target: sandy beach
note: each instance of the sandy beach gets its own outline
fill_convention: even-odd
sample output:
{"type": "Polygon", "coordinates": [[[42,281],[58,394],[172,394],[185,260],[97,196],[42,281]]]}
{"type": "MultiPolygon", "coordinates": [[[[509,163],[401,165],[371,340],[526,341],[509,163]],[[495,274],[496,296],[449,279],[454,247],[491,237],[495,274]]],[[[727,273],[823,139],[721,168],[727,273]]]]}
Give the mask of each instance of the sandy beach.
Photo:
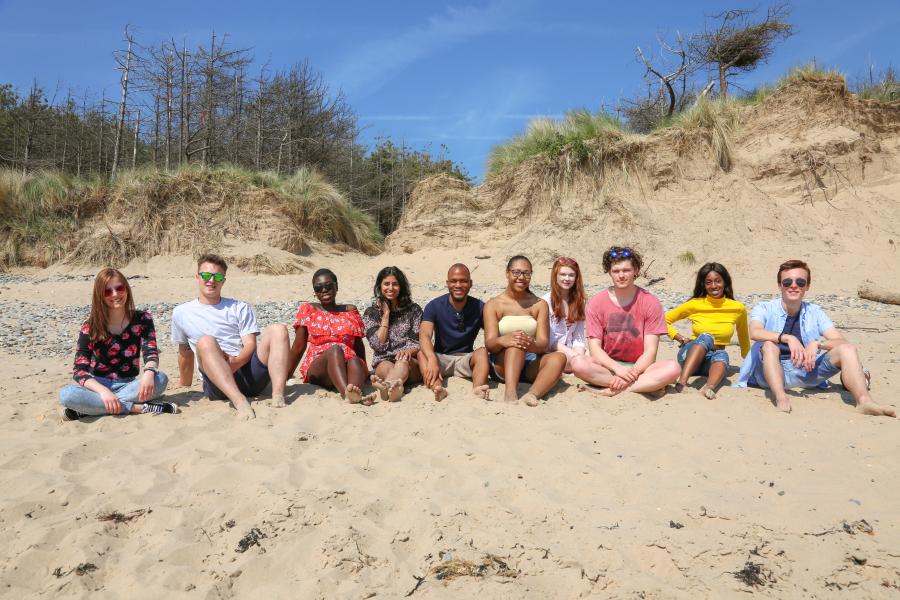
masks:
{"type": "MultiPolygon", "coordinates": [[[[900,588],[900,530],[897,523],[899,421],[860,416],[843,389],[793,395],[794,414],[779,414],[759,390],[722,389],[717,400],[708,402],[694,389],[653,402],[632,393],[609,399],[578,391],[569,375],[538,408],[472,399],[466,380],[449,379],[450,398],[437,404],[426,389],[414,386],[399,404],[345,405],[336,394],[302,384],[289,385],[288,407],[279,410],[255,401],[257,420],[240,423],[227,403],[205,400],[199,387],[169,389],[166,396],[181,405],[181,415],[94,418],[64,423],[57,414],[57,390],[70,380],[71,356],[66,350],[49,357],[25,331],[19,344],[1,349],[0,565],[3,597],[366,598],[545,598],[606,597],[625,598],[818,597],[829,595],[892,599],[900,588]]],[[[900,307],[860,301],[832,289],[814,289],[838,325],[862,348],[876,400],[896,404],[900,307]]],[[[37,314],[45,307],[49,329],[78,330],[73,314],[85,309],[91,286],[90,270],[26,272],[6,277],[0,289],[5,321],[40,331],[37,314]]],[[[441,294],[443,264],[450,265],[450,253],[427,252],[392,256],[334,255],[315,257],[338,273],[343,301],[366,302],[377,267],[397,263],[409,273],[419,302],[441,294]]],[[[275,307],[260,318],[286,321],[297,302],[311,297],[308,275],[270,277],[230,271],[224,294],[275,307]]],[[[166,261],[179,275],[154,262],[129,265],[138,306],[182,302],[194,294],[189,258],[166,261]]],[[[502,260],[476,260],[477,249],[463,259],[477,264],[473,294],[487,298],[502,284],[502,260]]],[[[653,288],[669,307],[688,292],[685,286],[653,288]]],[[[176,354],[168,341],[161,344],[163,370],[176,373],[176,354]]],[[[168,340],[168,315],[158,314],[159,338],[168,340]]],[[[677,346],[664,340],[660,357],[673,358],[677,346]]],[[[548,274],[536,266],[535,287],[546,286],[548,274]]],[[[737,295],[768,294],[773,288],[740,289],[737,295]]],[[[728,347],[735,365],[740,361],[737,345],[728,347]]],[[[603,286],[603,280],[591,274],[588,286],[603,286]]]]}

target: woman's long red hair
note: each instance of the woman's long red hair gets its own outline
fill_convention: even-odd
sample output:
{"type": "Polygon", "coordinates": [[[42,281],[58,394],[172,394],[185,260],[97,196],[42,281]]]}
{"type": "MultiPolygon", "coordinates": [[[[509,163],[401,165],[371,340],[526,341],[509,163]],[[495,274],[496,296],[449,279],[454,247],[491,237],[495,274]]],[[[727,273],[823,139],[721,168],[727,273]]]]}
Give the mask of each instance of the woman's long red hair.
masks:
{"type": "Polygon", "coordinates": [[[117,278],[121,281],[125,288],[127,295],[125,306],[126,319],[130,322],[135,312],[131,289],[127,279],[121,272],[113,268],[104,268],[96,275],[93,292],[90,315],[88,321],[88,327],[90,339],[95,342],[100,340],[104,340],[110,337],[109,326],[109,310],[104,300],[105,288],[112,279],[117,278]]]}
{"type": "Polygon", "coordinates": [[[551,273],[551,297],[552,309],[555,317],[560,320],[564,319],[571,323],[585,319],[585,295],[581,272],[577,261],[569,257],[560,257],[554,262],[551,273]],[[569,293],[568,306],[568,316],[563,309],[563,291],[559,286],[557,279],[561,267],[568,267],[574,270],[576,276],[575,281],[569,293]]]}

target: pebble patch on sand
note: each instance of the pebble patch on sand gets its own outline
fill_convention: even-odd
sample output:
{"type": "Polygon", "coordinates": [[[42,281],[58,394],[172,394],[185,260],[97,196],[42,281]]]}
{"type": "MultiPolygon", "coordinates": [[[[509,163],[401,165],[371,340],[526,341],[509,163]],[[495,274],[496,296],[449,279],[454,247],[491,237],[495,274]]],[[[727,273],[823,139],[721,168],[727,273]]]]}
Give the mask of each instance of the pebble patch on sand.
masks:
{"type": "MultiPolygon", "coordinates": [[[[30,357],[56,357],[69,355],[73,352],[79,326],[86,320],[90,306],[83,303],[67,305],[54,305],[0,300],[0,352],[12,352],[24,354],[30,357]]],[[[900,318],[900,307],[882,304],[862,299],[831,294],[812,295],[809,300],[820,305],[827,311],[858,311],[895,323],[900,318]]],[[[253,305],[261,328],[274,323],[293,324],[298,302],[264,302],[253,305]]],[[[161,348],[174,348],[169,339],[172,312],[176,303],[137,304],[137,309],[151,312],[155,322],[161,348]]],[[[52,283],[76,280],[91,280],[92,276],[62,274],[32,278],[20,275],[0,274],[0,285],[31,283],[52,283]]],[[[414,299],[421,305],[447,291],[443,283],[428,283],[416,287],[414,299]]],[[[650,290],[660,299],[665,309],[669,310],[689,298],[688,294],[657,289],[650,290]]],[[[749,307],[774,297],[770,294],[750,294],[736,298],[749,307]]],[[[500,285],[479,289],[479,295],[484,300],[500,293],[503,289],[500,285]]],[[[371,298],[341,298],[341,301],[354,304],[362,310],[371,303],[371,298]]],[[[604,286],[589,286],[585,291],[590,296],[601,290],[604,286]]],[[[533,291],[539,295],[546,293],[547,287],[533,285],[533,291]]],[[[138,274],[129,279],[144,277],[138,274]]]]}

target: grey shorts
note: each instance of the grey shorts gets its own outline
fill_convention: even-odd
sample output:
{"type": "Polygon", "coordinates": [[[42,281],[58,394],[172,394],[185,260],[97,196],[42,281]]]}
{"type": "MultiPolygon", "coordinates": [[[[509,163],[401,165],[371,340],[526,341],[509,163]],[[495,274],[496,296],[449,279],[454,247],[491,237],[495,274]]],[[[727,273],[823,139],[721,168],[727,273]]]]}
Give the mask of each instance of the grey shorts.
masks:
{"type": "Polygon", "coordinates": [[[446,377],[454,376],[468,379],[472,379],[472,371],[470,363],[473,352],[467,353],[442,354],[436,353],[441,376],[446,377]]]}

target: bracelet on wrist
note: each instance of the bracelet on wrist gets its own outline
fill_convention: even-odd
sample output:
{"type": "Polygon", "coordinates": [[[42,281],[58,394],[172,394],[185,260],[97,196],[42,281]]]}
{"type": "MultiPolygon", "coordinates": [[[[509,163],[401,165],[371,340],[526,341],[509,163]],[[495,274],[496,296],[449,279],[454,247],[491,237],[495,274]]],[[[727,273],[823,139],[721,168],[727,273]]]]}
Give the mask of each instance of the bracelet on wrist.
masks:
{"type": "Polygon", "coordinates": [[[157,367],[155,367],[145,366],[143,370],[145,371],[143,372],[147,372],[149,371],[155,373],[153,374],[158,374],[159,371],[157,367]]]}

